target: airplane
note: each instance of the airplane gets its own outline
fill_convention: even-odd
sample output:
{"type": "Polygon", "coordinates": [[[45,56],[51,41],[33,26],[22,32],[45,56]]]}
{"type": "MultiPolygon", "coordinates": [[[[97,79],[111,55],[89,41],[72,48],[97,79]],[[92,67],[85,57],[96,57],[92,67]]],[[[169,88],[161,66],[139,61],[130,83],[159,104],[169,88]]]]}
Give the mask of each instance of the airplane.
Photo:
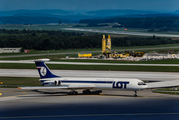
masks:
{"type": "Polygon", "coordinates": [[[42,86],[32,87],[18,87],[18,89],[31,89],[35,90],[44,89],[67,89],[72,90],[68,93],[71,94],[78,94],[77,89],[81,89],[83,90],[83,94],[90,94],[91,92],[91,90],[97,90],[101,92],[103,92],[100,90],[119,90],[134,91],[134,97],[137,97],[137,91],[147,89],[158,88],[171,87],[175,87],[179,86],[179,80],[170,81],[158,82],[150,83],[146,83],[139,79],[123,78],[92,78],[84,77],[86,78],[76,77],[61,77],[53,74],[50,70],[46,65],[45,62],[49,61],[49,59],[38,59],[34,61],[36,65],[38,72],[41,78],[41,79],[38,80],[40,81],[42,86]]]}

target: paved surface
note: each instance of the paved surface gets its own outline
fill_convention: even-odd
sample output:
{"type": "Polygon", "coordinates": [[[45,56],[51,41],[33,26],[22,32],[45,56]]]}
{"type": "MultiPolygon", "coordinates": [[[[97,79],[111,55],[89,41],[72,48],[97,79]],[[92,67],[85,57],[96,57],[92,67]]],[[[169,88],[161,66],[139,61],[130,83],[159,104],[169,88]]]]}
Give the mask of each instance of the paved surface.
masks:
{"type": "Polygon", "coordinates": [[[77,95],[67,95],[67,91],[31,91],[6,88],[0,88],[0,92],[3,94],[0,97],[0,119],[36,119],[40,120],[49,119],[72,120],[70,119],[87,120],[107,120],[111,119],[130,120],[128,119],[137,120],[160,120],[158,119],[167,120],[178,120],[179,114],[179,96],[175,95],[167,95],[163,94],[153,93],[149,90],[141,91],[138,92],[138,97],[136,98],[132,97],[133,92],[129,91],[110,91],[104,90],[102,95],[85,95],[81,94],[77,95]]]}
{"type": "MultiPolygon", "coordinates": [[[[83,62],[55,62],[49,61],[51,62],[46,62],[46,64],[69,64],[73,65],[71,64],[76,65],[124,65],[137,66],[135,65],[140,66],[179,66],[179,64],[139,64],[125,63],[97,63],[83,62]]],[[[18,60],[20,61],[12,60],[7,60],[9,61],[5,60],[0,60],[0,63],[29,63],[34,64],[34,60],[18,60]]]]}
{"type": "MultiPolygon", "coordinates": [[[[79,95],[66,95],[71,90],[42,90],[38,91],[30,90],[22,90],[14,88],[0,88],[0,119],[11,119],[15,120],[24,119],[36,119],[40,120],[49,119],[72,120],[70,119],[87,120],[101,120],[118,119],[127,120],[131,119],[138,120],[152,120],[167,119],[177,120],[179,116],[179,96],[175,95],[169,95],[154,93],[151,92],[151,90],[138,91],[138,97],[136,98],[133,97],[134,91],[115,91],[103,90],[103,93],[99,95],[84,95],[80,93],[83,92],[79,90],[79,95]]],[[[63,76],[80,77],[126,77],[155,80],[164,80],[179,79],[179,73],[161,72],[136,72],[114,71],[101,71],[63,70],[52,70],[53,73],[63,76]]],[[[0,76],[14,76],[21,77],[25,76],[38,77],[37,70],[19,69],[0,69],[0,76]]]]}
{"type": "MultiPolygon", "coordinates": [[[[83,70],[50,70],[55,74],[64,77],[97,77],[114,78],[136,78],[144,80],[155,80],[160,81],[175,80],[179,80],[179,73],[173,72],[145,72],[127,71],[101,71],[83,70]]],[[[34,68],[35,69],[0,69],[0,76],[19,77],[39,77],[38,71],[34,68]]]]}
{"type": "Polygon", "coordinates": [[[158,37],[179,37],[179,35],[171,34],[164,34],[150,33],[135,32],[121,31],[117,31],[107,30],[103,30],[89,29],[74,28],[63,28],[66,30],[81,31],[93,32],[98,33],[106,33],[115,34],[130,35],[146,36],[153,36],[154,35],[158,37]]]}

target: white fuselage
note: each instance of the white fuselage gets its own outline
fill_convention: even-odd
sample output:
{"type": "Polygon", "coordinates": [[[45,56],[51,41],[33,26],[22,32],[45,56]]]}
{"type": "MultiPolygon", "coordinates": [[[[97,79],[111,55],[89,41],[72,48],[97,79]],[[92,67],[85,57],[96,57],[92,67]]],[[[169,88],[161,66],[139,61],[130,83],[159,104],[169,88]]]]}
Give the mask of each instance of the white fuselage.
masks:
{"type": "Polygon", "coordinates": [[[138,79],[122,78],[87,78],[75,77],[77,78],[71,77],[56,77],[54,78],[50,78],[40,79],[39,81],[43,82],[42,83],[42,85],[49,86],[76,86],[89,85],[94,86],[94,89],[106,89],[123,90],[135,90],[133,91],[145,89],[147,88],[147,85],[143,84],[138,84],[140,83],[144,83],[144,82],[138,79]]]}

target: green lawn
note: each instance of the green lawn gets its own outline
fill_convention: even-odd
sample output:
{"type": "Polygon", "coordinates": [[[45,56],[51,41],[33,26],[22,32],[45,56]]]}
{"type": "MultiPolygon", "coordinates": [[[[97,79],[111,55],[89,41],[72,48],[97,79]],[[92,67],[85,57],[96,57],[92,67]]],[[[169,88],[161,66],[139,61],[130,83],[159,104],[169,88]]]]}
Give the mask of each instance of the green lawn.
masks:
{"type": "MultiPolygon", "coordinates": [[[[67,55],[51,55],[48,57],[50,60],[51,61],[68,62],[83,62],[98,63],[126,63],[131,64],[129,63],[142,64],[179,64],[179,59],[173,59],[163,60],[147,61],[132,61],[116,60],[107,60],[97,59],[91,60],[93,59],[89,60],[91,59],[60,59],[63,58],[67,55]]],[[[47,55],[43,56],[37,56],[23,57],[7,58],[0,58],[0,60],[33,60],[38,59],[47,58],[47,55]]],[[[76,54],[70,54],[70,57],[76,57],[76,54]]]]}
{"type": "MultiPolygon", "coordinates": [[[[59,64],[47,64],[50,69],[65,70],[95,70],[110,71],[108,70],[113,71],[145,71],[162,72],[179,72],[179,67],[169,66],[136,66],[138,65],[134,66],[124,65],[119,66],[115,65],[75,65],[59,64]]],[[[0,68],[3,69],[36,69],[36,68],[35,64],[28,64],[12,63],[0,63],[0,68]]]]}
{"type": "Polygon", "coordinates": [[[132,63],[139,64],[179,64],[179,59],[174,59],[162,60],[148,61],[129,61],[115,60],[93,60],[85,59],[87,60],[83,59],[72,59],[74,60],[66,59],[53,59],[52,57],[51,61],[67,62],[83,62],[98,63],[127,63],[131,64],[129,63],[134,64],[132,63]]]}
{"type": "MultiPolygon", "coordinates": [[[[132,49],[134,50],[137,51],[145,52],[146,51],[151,51],[160,50],[160,47],[161,49],[166,50],[170,49],[169,50],[173,49],[175,50],[179,50],[179,44],[163,44],[165,45],[161,45],[147,46],[138,46],[122,47],[112,47],[112,50],[122,50],[124,52],[125,50],[132,49]],[[162,48],[161,47],[176,47],[178,46],[178,48],[162,48]],[[143,50],[136,50],[135,49],[141,49],[144,48],[143,50]],[[148,50],[146,49],[149,48],[148,50]],[[154,49],[149,49],[152,48],[154,49]]],[[[35,54],[45,54],[50,53],[48,54],[53,53],[59,53],[74,52],[86,52],[90,51],[92,52],[101,51],[101,48],[89,48],[87,49],[76,49],[60,50],[33,50],[28,53],[0,53],[0,56],[4,56],[19,55],[35,54]]]]}
{"type": "MultiPolygon", "coordinates": [[[[52,60],[59,60],[61,58],[65,58],[66,56],[66,54],[58,55],[52,55],[48,54],[50,55],[36,56],[31,56],[23,57],[19,57],[5,58],[0,58],[0,60],[33,60],[37,59],[48,58],[52,60]]],[[[69,54],[71,58],[72,57],[76,57],[76,54],[69,54]]]]}
{"type": "Polygon", "coordinates": [[[166,92],[158,91],[156,92],[154,93],[156,93],[169,94],[175,95],[179,95],[179,92],[172,92],[168,91],[170,92],[164,91],[166,92]]]}
{"type": "Polygon", "coordinates": [[[20,85],[31,86],[41,86],[41,83],[39,82],[39,78],[35,78],[21,77],[0,77],[0,82],[3,82],[3,85],[7,87],[9,86],[7,85],[19,85],[22,86],[20,85]]]}
{"type": "MultiPolygon", "coordinates": [[[[35,51],[37,50],[33,51],[30,51],[30,53],[1,53],[0,56],[4,56],[21,55],[38,54],[44,54],[46,55],[35,57],[22,57],[6,58],[0,58],[0,60],[24,60],[33,59],[44,58],[48,57],[47,54],[49,54],[49,58],[59,58],[63,57],[63,59],[66,55],[70,55],[70,57],[76,57],[76,53],[89,52],[90,52],[94,55],[101,54],[101,48],[94,48],[92,49],[78,49],[62,50],[51,50],[35,51]],[[53,53],[65,53],[61,55],[50,55],[53,53]],[[76,52],[74,53],[69,53],[71,52],[76,52]]],[[[126,50],[130,50],[130,51],[134,50],[135,51],[139,51],[148,53],[153,52],[159,52],[159,53],[163,51],[165,51],[166,54],[166,51],[171,50],[169,51],[174,51],[174,53],[178,53],[179,49],[179,44],[166,44],[168,45],[164,45],[148,46],[143,46],[127,47],[114,47],[113,50],[115,50],[119,52],[124,52],[126,50]],[[174,48],[164,48],[166,47],[176,47],[174,48]],[[142,50],[137,50],[137,49],[141,49],[142,50]]],[[[59,60],[57,59],[51,59],[54,60],[59,60]]]]}
{"type": "Polygon", "coordinates": [[[102,49],[98,48],[89,49],[91,48],[87,49],[75,49],[61,50],[33,50],[28,53],[0,53],[0,56],[9,56],[18,55],[22,55],[37,54],[45,54],[49,53],[49,55],[52,53],[67,53],[68,55],[68,52],[74,52],[78,53],[79,52],[94,51],[99,51],[102,49]]]}

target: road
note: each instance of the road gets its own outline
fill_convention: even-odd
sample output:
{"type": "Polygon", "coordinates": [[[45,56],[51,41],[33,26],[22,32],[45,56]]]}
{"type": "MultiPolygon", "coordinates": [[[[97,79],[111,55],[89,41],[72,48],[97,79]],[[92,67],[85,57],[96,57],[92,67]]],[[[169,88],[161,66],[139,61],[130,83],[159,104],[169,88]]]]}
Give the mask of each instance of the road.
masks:
{"type": "Polygon", "coordinates": [[[153,33],[149,33],[135,32],[121,31],[117,31],[107,30],[103,30],[89,29],[74,28],[62,28],[65,30],[82,31],[92,32],[99,33],[106,33],[115,34],[130,35],[145,36],[153,36],[154,35],[158,37],[179,37],[179,35],[169,34],[163,34],[153,33]]]}

